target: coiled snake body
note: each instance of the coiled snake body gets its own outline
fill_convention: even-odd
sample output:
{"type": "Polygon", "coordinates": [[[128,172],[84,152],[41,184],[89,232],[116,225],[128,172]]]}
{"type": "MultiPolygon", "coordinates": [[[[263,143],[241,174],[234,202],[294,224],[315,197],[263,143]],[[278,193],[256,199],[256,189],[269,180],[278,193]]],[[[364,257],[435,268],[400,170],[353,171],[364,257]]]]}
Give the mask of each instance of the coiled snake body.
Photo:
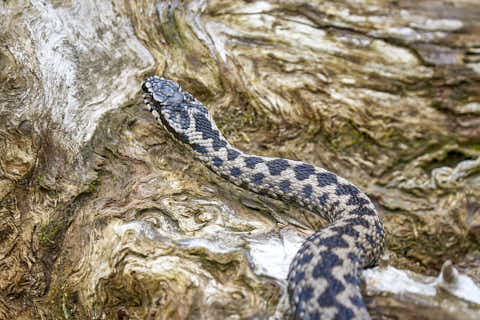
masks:
{"type": "Polygon", "coordinates": [[[214,172],[242,188],[277,199],[295,203],[316,213],[328,221],[329,225],[308,238],[297,253],[290,267],[288,278],[288,292],[295,319],[370,319],[363,301],[359,287],[361,269],[375,264],[384,250],[384,232],[382,223],[370,199],[350,182],[324,169],[301,162],[285,159],[250,155],[232,147],[221,134],[206,107],[185,91],[175,82],[154,76],[146,79],[142,85],[145,103],[159,124],[176,140],[190,149],[196,158],[200,160],[214,172]]]}

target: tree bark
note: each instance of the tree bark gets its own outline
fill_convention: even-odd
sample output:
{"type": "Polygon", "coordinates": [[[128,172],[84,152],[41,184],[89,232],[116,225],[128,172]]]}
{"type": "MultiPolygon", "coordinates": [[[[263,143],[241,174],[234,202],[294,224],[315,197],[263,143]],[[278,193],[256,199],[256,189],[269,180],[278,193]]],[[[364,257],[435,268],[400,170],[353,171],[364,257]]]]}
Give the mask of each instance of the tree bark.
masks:
{"type": "Polygon", "coordinates": [[[0,2],[0,319],[242,319],[254,316],[289,316],[284,287],[286,270],[300,242],[324,223],[308,212],[245,192],[215,177],[192,159],[190,154],[175,144],[144,109],[139,86],[147,75],[157,74],[176,81],[207,105],[230,143],[249,153],[300,160],[326,168],[354,182],[373,199],[385,223],[389,249],[380,266],[365,273],[365,297],[373,318],[474,319],[480,308],[480,302],[457,294],[450,286],[458,269],[474,281],[468,290],[479,290],[480,268],[480,3],[476,0],[446,1],[208,1],[32,1],[0,2]],[[400,273],[421,289],[444,266],[433,294],[413,290],[395,291],[386,275],[400,273]],[[450,283],[445,274],[455,274],[450,283]]]}

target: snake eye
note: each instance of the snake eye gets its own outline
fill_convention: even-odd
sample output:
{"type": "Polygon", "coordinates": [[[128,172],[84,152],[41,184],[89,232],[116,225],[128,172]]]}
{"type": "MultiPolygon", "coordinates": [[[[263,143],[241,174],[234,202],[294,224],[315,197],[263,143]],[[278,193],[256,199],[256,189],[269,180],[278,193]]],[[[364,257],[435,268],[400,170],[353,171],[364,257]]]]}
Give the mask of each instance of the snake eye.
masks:
{"type": "Polygon", "coordinates": [[[146,94],[146,92],[150,92],[151,85],[148,81],[144,81],[142,84],[142,89],[146,94]]]}

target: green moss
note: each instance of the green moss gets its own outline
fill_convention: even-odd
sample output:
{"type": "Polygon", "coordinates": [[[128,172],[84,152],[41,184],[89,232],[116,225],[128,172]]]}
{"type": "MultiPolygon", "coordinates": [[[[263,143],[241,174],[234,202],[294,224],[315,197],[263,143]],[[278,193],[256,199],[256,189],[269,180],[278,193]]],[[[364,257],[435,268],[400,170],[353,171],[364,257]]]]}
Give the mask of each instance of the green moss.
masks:
{"type": "Polygon", "coordinates": [[[469,147],[472,149],[476,151],[480,151],[480,144],[473,144],[469,147]]]}
{"type": "Polygon", "coordinates": [[[451,150],[444,153],[440,156],[422,165],[422,168],[428,172],[436,168],[445,167],[454,167],[460,162],[466,160],[472,160],[472,157],[458,150],[451,150]]]}
{"type": "Polygon", "coordinates": [[[54,247],[56,243],[56,241],[55,240],[58,234],[62,229],[62,223],[53,220],[48,223],[40,227],[39,232],[39,236],[40,242],[43,246],[50,247],[54,247]]]}
{"type": "Polygon", "coordinates": [[[331,142],[331,146],[333,150],[339,152],[343,152],[351,148],[359,148],[365,151],[370,152],[369,148],[371,147],[372,141],[366,133],[361,131],[353,121],[348,120],[346,125],[342,127],[335,131],[335,135],[327,140],[331,142]]]}
{"type": "Polygon", "coordinates": [[[94,180],[89,184],[88,188],[88,192],[90,193],[94,193],[96,189],[100,184],[102,179],[98,178],[94,180]]]}
{"type": "Polygon", "coordinates": [[[217,115],[215,118],[216,123],[220,130],[225,136],[230,137],[238,134],[238,132],[245,132],[247,128],[257,128],[261,126],[262,120],[265,121],[265,119],[255,111],[254,107],[247,103],[246,102],[242,103],[245,99],[240,98],[240,102],[234,105],[238,105],[236,108],[230,109],[228,107],[222,108],[218,111],[217,115]]]}
{"type": "Polygon", "coordinates": [[[44,173],[43,172],[39,172],[35,179],[36,185],[38,185],[42,190],[47,191],[53,191],[52,187],[48,184],[48,179],[44,173]]]}
{"type": "Polygon", "coordinates": [[[68,293],[65,289],[65,286],[63,286],[62,289],[62,309],[63,315],[65,319],[77,319],[76,315],[75,314],[72,309],[73,309],[71,305],[70,304],[70,298],[68,293]]]}
{"type": "Polygon", "coordinates": [[[116,153],[107,146],[106,145],[104,149],[105,153],[104,156],[108,159],[110,160],[115,159],[117,159],[116,153]]]}
{"type": "Polygon", "coordinates": [[[438,109],[443,109],[443,105],[441,101],[439,100],[432,100],[431,104],[431,108],[438,109]]]}

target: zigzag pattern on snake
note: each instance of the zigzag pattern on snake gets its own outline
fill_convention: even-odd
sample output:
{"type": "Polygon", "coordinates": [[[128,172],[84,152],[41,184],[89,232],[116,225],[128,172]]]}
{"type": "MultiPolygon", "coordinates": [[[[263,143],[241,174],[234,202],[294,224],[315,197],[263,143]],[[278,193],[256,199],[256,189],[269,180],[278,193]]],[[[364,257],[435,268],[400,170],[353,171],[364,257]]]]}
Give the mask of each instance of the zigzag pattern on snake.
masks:
{"type": "Polygon", "coordinates": [[[288,277],[288,292],[294,319],[314,320],[319,319],[370,319],[363,301],[359,286],[361,269],[375,264],[383,252],[385,244],[385,237],[382,223],[371,200],[349,181],[324,169],[302,162],[279,158],[272,158],[247,154],[231,146],[221,134],[207,108],[173,81],[154,76],[146,79],[142,85],[146,105],[157,121],[176,141],[190,149],[195,157],[201,161],[216,174],[245,189],[277,199],[295,203],[321,216],[329,222],[328,226],[318,231],[304,242],[290,266],[288,277]]]}

